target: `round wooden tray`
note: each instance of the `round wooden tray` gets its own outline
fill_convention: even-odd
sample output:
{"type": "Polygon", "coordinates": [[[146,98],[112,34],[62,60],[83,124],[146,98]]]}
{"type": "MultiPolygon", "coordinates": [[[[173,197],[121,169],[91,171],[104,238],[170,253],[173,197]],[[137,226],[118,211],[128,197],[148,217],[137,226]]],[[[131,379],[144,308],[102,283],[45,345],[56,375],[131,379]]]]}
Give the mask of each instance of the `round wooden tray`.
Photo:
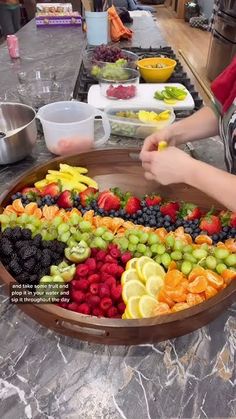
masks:
{"type": "MultiPolygon", "coordinates": [[[[189,333],[203,326],[211,321],[236,300],[236,281],[233,281],[228,287],[209,300],[191,308],[174,314],[161,316],[149,319],[127,320],[100,318],[82,315],[50,304],[35,305],[29,304],[18,304],[19,308],[38,322],[47,327],[53,329],[57,332],[87,341],[105,344],[128,345],[157,342],[189,333]]],[[[140,196],[157,190],[164,198],[182,200],[193,202],[206,209],[218,204],[202,193],[185,185],[174,185],[166,187],[162,187],[152,182],[148,182],[144,179],[143,170],[138,158],[139,150],[129,149],[105,149],[63,158],[57,158],[29,171],[19,178],[13,186],[2,194],[0,198],[0,213],[9,202],[11,195],[20,190],[26,185],[31,185],[44,177],[49,169],[58,169],[59,163],[64,162],[71,165],[86,166],[89,171],[89,175],[97,181],[101,190],[110,187],[118,186],[125,191],[130,191],[140,196]]],[[[7,286],[9,292],[11,283],[16,283],[14,279],[0,263],[0,277],[7,286]]]]}

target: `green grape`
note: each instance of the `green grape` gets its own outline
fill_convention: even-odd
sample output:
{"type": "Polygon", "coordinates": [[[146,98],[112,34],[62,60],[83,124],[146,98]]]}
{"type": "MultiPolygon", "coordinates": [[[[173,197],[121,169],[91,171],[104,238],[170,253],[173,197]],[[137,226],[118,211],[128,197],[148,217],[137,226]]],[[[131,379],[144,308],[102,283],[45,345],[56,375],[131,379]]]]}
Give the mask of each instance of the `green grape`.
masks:
{"type": "Polygon", "coordinates": [[[17,214],[13,213],[11,213],[10,215],[9,213],[9,217],[8,215],[10,222],[15,221],[16,221],[18,217],[17,214]]]}
{"type": "Polygon", "coordinates": [[[162,255],[166,252],[166,248],[165,248],[164,244],[159,244],[157,247],[157,253],[158,255],[162,255]]]}
{"type": "Polygon", "coordinates": [[[176,261],[181,260],[182,260],[183,256],[181,252],[178,250],[174,251],[173,251],[170,256],[171,256],[172,259],[176,261]]]}
{"type": "Polygon", "coordinates": [[[207,255],[208,255],[206,250],[200,248],[198,249],[193,250],[193,253],[192,253],[195,258],[199,260],[207,257],[207,255]]]}
{"type": "Polygon", "coordinates": [[[88,221],[84,221],[84,220],[80,222],[79,227],[82,232],[90,232],[92,230],[92,226],[90,222],[88,221]]]}
{"type": "Polygon", "coordinates": [[[179,251],[181,251],[183,249],[184,245],[184,244],[180,239],[176,239],[175,242],[174,246],[174,250],[179,251]]]}
{"type": "Polygon", "coordinates": [[[187,261],[184,261],[181,266],[181,270],[184,275],[189,275],[189,274],[192,270],[192,266],[191,262],[187,261]]]}
{"type": "Polygon", "coordinates": [[[137,245],[139,242],[139,238],[136,236],[132,234],[130,235],[129,236],[129,242],[135,245],[137,245]]]}
{"type": "Polygon", "coordinates": [[[60,241],[65,242],[63,243],[67,243],[69,241],[70,237],[70,232],[67,232],[63,233],[60,237],[60,241]]]}
{"type": "Polygon", "coordinates": [[[1,214],[0,217],[0,223],[4,224],[8,224],[10,220],[10,219],[7,215],[3,214],[1,214]]]}
{"type": "Polygon", "coordinates": [[[196,259],[192,254],[186,253],[184,253],[183,258],[183,259],[188,261],[194,264],[198,261],[196,259]]]}
{"type": "Polygon", "coordinates": [[[128,250],[132,252],[135,252],[137,248],[136,244],[130,243],[128,245],[128,250]]]}
{"type": "Polygon", "coordinates": [[[162,256],[161,255],[157,255],[156,257],[155,255],[154,261],[159,264],[163,263],[162,262],[162,256]]]}
{"type": "Polygon", "coordinates": [[[216,248],[214,252],[214,256],[215,255],[217,259],[224,259],[228,257],[229,255],[229,251],[226,249],[220,248],[216,248]]]}
{"type": "Polygon", "coordinates": [[[153,233],[149,233],[148,242],[149,245],[154,245],[160,243],[160,240],[157,234],[153,233]]]}
{"type": "Polygon", "coordinates": [[[227,266],[231,267],[235,267],[236,265],[236,254],[231,254],[223,261],[225,262],[227,266]]]}
{"type": "Polygon", "coordinates": [[[149,236],[147,232],[142,232],[142,236],[141,234],[139,241],[141,241],[139,242],[145,244],[148,240],[148,238],[149,236]]]}
{"type": "Polygon", "coordinates": [[[139,237],[139,230],[131,229],[130,231],[129,229],[129,234],[132,235],[139,237]]]}
{"type": "Polygon", "coordinates": [[[204,268],[206,268],[206,259],[204,258],[205,259],[201,259],[198,263],[198,265],[204,268]]]}
{"type": "Polygon", "coordinates": [[[190,245],[185,245],[183,249],[183,252],[186,253],[192,253],[193,249],[194,248],[190,245]]]}
{"type": "MultiPolygon", "coordinates": [[[[68,246],[71,247],[75,247],[77,245],[77,241],[75,241],[73,237],[70,237],[67,241],[68,246]]],[[[65,233],[63,234],[68,234],[66,233],[65,233]]]]}
{"type": "Polygon", "coordinates": [[[108,230],[104,227],[99,227],[92,233],[97,237],[100,237],[108,230]]]}
{"type": "MultiPolygon", "coordinates": [[[[32,224],[27,224],[26,223],[25,228],[30,229],[32,233],[36,232],[37,228],[32,224]]],[[[47,240],[53,240],[51,239],[44,239],[47,240]]]]}
{"type": "Polygon", "coordinates": [[[118,244],[124,252],[126,249],[127,251],[129,243],[127,239],[128,238],[123,237],[119,239],[118,244]]]}
{"type": "Polygon", "coordinates": [[[137,252],[135,252],[134,257],[138,258],[144,255],[140,254],[142,253],[137,252]]]}
{"type": "Polygon", "coordinates": [[[81,234],[81,240],[84,240],[87,244],[89,242],[91,238],[91,234],[87,232],[85,232],[81,234]]]}
{"type": "Polygon", "coordinates": [[[173,235],[170,235],[165,238],[165,243],[169,248],[173,248],[175,243],[175,239],[173,235]]]}
{"type": "Polygon", "coordinates": [[[71,234],[75,234],[77,230],[76,227],[72,226],[72,228],[71,226],[69,230],[71,234]]]}
{"type": "Polygon", "coordinates": [[[127,237],[128,238],[130,234],[130,231],[132,230],[126,230],[125,233],[125,237],[127,237]]]}
{"type": "Polygon", "coordinates": [[[57,216],[53,219],[52,224],[53,226],[58,227],[61,223],[62,225],[63,221],[62,217],[58,216],[57,216]]]}
{"type": "Polygon", "coordinates": [[[144,255],[151,258],[152,256],[152,252],[150,248],[146,248],[145,253],[144,251],[144,255]]]}
{"type": "Polygon", "coordinates": [[[29,216],[28,215],[24,213],[25,214],[23,214],[19,217],[21,224],[24,224],[28,222],[29,220],[29,216]]]}
{"type": "Polygon", "coordinates": [[[200,247],[200,249],[205,249],[203,250],[209,251],[209,245],[206,243],[202,244],[200,247]]]}
{"type": "Polygon", "coordinates": [[[58,234],[60,235],[64,233],[69,231],[69,225],[64,223],[63,223],[59,225],[57,229],[58,230],[58,234]]]}
{"type": "Polygon", "coordinates": [[[214,256],[207,256],[205,263],[206,261],[206,267],[209,269],[214,270],[216,269],[217,261],[214,256]]]}
{"type": "Polygon", "coordinates": [[[224,263],[221,263],[217,264],[216,268],[216,272],[220,275],[224,272],[223,271],[227,269],[227,267],[224,263]]]}
{"type": "Polygon", "coordinates": [[[137,245],[137,251],[143,254],[144,254],[147,248],[148,247],[144,244],[140,243],[137,245]]]}
{"type": "Polygon", "coordinates": [[[165,254],[161,255],[161,261],[162,265],[166,268],[168,268],[171,262],[171,258],[169,254],[167,253],[163,253],[165,254]]]}
{"type": "Polygon", "coordinates": [[[79,242],[81,239],[82,233],[78,230],[76,230],[73,234],[73,238],[74,240],[79,242]]]}
{"type": "MultiPolygon", "coordinates": [[[[82,222],[83,220],[81,216],[80,216],[76,213],[72,213],[72,215],[71,215],[69,220],[69,224],[75,226],[82,222]]],[[[57,218],[56,216],[55,218],[57,218]]],[[[59,216],[58,218],[60,218],[59,216]]]]}
{"type": "Polygon", "coordinates": [[[153,254],[158,254],[158,250],[159,246],[158,248],[159,245],[158,244],[154,244],[150,246],[150,248],[153,254]]]}
{"type": "Polygon", "coordinates": [[[104,240],[100,237],[95,237],[93,241],[94,246],[92,247],[96,247],[102,249],[106,249],[107,245],[106,241],[104,240]]]}
{"type": "Polygon", "coordinates": [[[110,242],[113,241],[114,237],[114,234],[110,231],[106,231],[102,236],[102,238],[106,241],[110,242]]]}

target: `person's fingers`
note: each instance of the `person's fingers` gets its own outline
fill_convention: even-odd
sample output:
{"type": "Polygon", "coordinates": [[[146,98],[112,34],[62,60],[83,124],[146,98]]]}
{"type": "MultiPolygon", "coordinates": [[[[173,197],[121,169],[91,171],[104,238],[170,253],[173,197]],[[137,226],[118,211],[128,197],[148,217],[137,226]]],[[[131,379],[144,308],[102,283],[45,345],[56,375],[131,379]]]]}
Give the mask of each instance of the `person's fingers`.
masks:
{"type": "Polygon", "coordinates": [[[147,162],[143,162],[142,165],[143,169],[148,172],[151,172],[151,164],[147,162]]]}
{"type": "Polygon", "coordinates": [[[142,159],[142,163],[150,163],[152,160],[154,151],[141,151],[140,156],[141,161],[142,159]]]}
{"type": "Polygon", "coordinates": [[[157,149],[157,145],[159,141],[157,136],[154,134],[152,134],[152,135],[146,138],[143,145],[142,150],[141,152],[146,151],[152,151],[157,149]]]}
{"type": "Polygon", "coordinates": [[[147,180],[155,180],[155,177],[151,174],[153,173],[147,172],[145,172],[144,175],[147,180]]]}

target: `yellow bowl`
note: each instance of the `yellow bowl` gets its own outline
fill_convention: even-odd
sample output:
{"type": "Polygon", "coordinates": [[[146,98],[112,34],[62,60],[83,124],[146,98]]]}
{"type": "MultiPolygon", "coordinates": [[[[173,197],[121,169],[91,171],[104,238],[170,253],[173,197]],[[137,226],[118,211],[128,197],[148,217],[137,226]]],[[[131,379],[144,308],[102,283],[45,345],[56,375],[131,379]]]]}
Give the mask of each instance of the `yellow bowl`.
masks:
{"type": "Polygon", "coordinates": [[[165,58],[157,57],[155,58],[145,58],[137,61],[137,65],[139,69],[141,75],[143,79],[147,82],[151,83],[166,82],[171,76],[174,71],[175,67],[177,63],[175,60],[169,58],[165,58]],[[160,68],[154,68],[150,66],[156,66],[158,65],[163,65],[166,67],[160,68]]]}

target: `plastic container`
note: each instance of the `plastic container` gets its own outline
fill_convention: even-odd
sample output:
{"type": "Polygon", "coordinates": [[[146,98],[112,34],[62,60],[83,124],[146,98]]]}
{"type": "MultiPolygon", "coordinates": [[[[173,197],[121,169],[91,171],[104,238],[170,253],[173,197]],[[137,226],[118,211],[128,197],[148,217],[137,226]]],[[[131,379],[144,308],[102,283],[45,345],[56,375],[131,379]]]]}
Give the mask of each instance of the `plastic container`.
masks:
{"type": "Polygon", "coordinates": [[[42,124],[46,144],[48,149],[54,154],[61,155],[75,154],[75,153],[87,151],[93,148],[101,146],[109,139],[110,133],[110,125],[106,114],[88,104],[76,101],[65,101],[63,102],[51,103],[39,109],[37,116],[42,124]],[[95,116],[101,116],[104,130],[104,136],[95,140],[94,135],[94,126],[95,116]]]}
{"type": "Polygon", "coordinates": [[[174,60],[169,58],[163,57],[155,57],[151,58],[145,58],[138,61],[137,64],[141,75],[144,80],[149,83],[163,83],[167,81],[171,76],[174,71],[175,67],[178,63],[174,60]]]}
{"type": "Polygon", "coordinates": [[[133,98],[137,95],[137,88],[139,84],[139,73],[136,69],[122,68],[117,68],[111,71],[111,77],[104,77],[105,72],[103,70],[99,79],[100,90],[102,95],[109,99],[114,100],[125,100],[133,98]]]}
{"type": "Polygon", "coordinates": [[[143,139],[157,131],[164,128],[169,125],[173,123],[175,119],[175,114],[172,108],[162,107],[164,108],[159,107],[157,108],[145,106],[141,107],[135,107],[125,108],[112,106],[106,108],[105,111],[107,115],[110,122],[111,128],[111,133],[114,135],[130,137],[139,138],[143,139]],[[116,116],[117,113],[127,111],[136,113],[141,110],[148,111],[148,112],[153,111],[159,113],[168,110],[170,111],[170,115],[169,119],[156,122],[142,122],[138,119],[119,116],[116,116]]]}
{"type": "Polygon", "coordinates": [[[108,12],[95,12],[85,11],[86,28],[87,36],[87,41],[89,45],[96,45],[107,44],[109,40],[109,33],[108,16],[108,12]]]}

